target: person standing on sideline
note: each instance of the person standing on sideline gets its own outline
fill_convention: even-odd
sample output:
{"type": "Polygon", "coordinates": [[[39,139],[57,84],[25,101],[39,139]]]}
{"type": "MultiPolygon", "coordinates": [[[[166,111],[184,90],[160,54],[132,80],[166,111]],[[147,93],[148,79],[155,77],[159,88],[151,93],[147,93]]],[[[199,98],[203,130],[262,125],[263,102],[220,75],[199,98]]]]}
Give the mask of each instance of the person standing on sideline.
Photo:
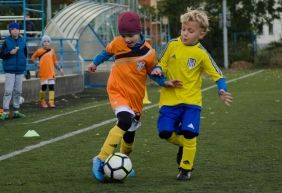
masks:
{"type": "Polygon", "coordinates": [[[24,73],[26,69],[27,48],[25,40],[20,35],[20,27],[18,23],[14,22],[9,24],[9,28],[10,36],[6,38],[3,44],[0,56],[3,60],[3,69],[5,73],[5,89],[3,99],[3,108],[4,112],[2,114],[0,118],[1,120],[5,120],[9,119],[9,107],[12,98],[13,108],[13,118],[18,118],[25,117],[24,113],[19,112],[20,106],[20,102],[22,91],[22,84],[24,73]]]}
{"type": "MultiPolygon", "coordinates": [[[[35,37],[34,30],[35,32],[35,26],[33,21],[31,19],[33,18],[31,18],[32,16],[30,12],[27,12],[26,15],[26,33],[27,37],[35,37]]],[[[24,28],[24,20],[21,24],[20,22],[20,29],[23,30],[24,28]]]]}
{"type": "Polygon", "coordinates": [[[151,73],[151,75],[163,75],[169,79],[179,79],[183,86],[175,88],[162,88],[160,94],[160,105],[159,116],[157,125],[158,129],[159,137],[166,140],[171,143],[179,146],[179,150],[177,158],[179,169],[179,173],[176,180],[190,180],[191,174],[193,168],[196,151],[196,140],[200,130],[200,115],[202,107],[202,96],[201,92],[202,80],[201,78],[204,73],[209,75],[217,83],[219,97],[226,105],[230,105],[232,98],[231,93],[227,92],[227,85],[222,73],[214,61],[206,50],[199,41],[207,34],[209,25],[208,18],[205,12],[198,10],[193,10],[188,8],[187,12],[180,16],[181,24],[181,36],[170,41],[161,56],[158,64],[151,73]]]}
{"type": "Polygon", "coordinates": [[[35,64],[35,59],[38,58],[39,60],[39,76],[41,85],[41,89],[39,95],[39,102],[41,107],[44,108],[48,108],[48,106],[52,108],[56,107],[55,106],[55,68],[59,71],[62,76],[63,74],[63,70],[61,66],[57,64],[56,54],[54,49],[50,47],[51,39],[48,35],[44,35],[41,40],[42,47],[35,51],[35,52],[31,57],[31,58],[35,64]],[[47,105],[47,103],[45,99],[47,88],[48,88],[49,100],[47,105]]]}

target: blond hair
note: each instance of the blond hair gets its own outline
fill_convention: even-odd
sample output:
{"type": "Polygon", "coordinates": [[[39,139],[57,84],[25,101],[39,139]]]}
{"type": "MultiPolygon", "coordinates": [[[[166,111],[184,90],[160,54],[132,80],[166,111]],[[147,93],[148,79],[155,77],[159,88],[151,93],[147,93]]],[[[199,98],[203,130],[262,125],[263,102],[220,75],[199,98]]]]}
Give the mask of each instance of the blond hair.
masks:
{"type": "Polygon", "coordinates": [[[205,31],[203,32],[208,32],[209,30],[209,20],[207,15],[206,12],[199,10],[193,9],[189,7],[187,8],[187,12],[180,16],[180,20],[182,24],[183,23],[191,21],[199,23],[200,27],[205,31]]]}

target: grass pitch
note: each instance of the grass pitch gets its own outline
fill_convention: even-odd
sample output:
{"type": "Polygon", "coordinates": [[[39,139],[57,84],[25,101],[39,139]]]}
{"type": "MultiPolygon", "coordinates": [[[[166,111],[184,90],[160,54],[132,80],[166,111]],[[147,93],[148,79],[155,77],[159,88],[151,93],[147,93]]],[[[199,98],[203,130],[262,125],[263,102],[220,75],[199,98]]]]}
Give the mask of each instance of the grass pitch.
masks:
{"type": "MultiPolygon", "coordinates": [[[[22,110],[28,116],[25,118],[0,122],[0,193],[7,193],[145,193],[180,193],[184,192],[207,193],[280,193],[282,185],[282,139],[282,70],[266,70],[251,76],[229,82],[229,89],[235,98],[232,107],[225,107],[216,94],[216,87],[204,91],[203,109],[201,123],[201,133],[198,139],[197,152],[192,180],[187,182],[180,182],[176,180],[177,169],[176,160],[177,147],[157,137],[156,123],[158,115],[158,106],[147,105],[142,117],[142,126],[136,135],[135,149],[131,156],[134,168],[138,176],[130,178],[119,184],[102,184],[95,181],[91,175],[91,160],[98,152],[109,130],[115,123],[114,116],[108,103],[107,96],[104,89],[89,89],[82,93],[63,97],[57,99],[57,109],[42,110],[34,103],[24,104],[22,110]],[[23,138],[24,134],[31,129],[36,131],[41,135],[37,138],[23,138]]],[[[152,85],[148,86],[149,98],[153,105],[158,103],[159,87],[152,85]]],[[[254,72],[255,71],[229,71],[225,73],[228,80],[235,79],[254,72]]],[[[203,89],[215,84],[209,79],[204,79],[203,89]]]]}

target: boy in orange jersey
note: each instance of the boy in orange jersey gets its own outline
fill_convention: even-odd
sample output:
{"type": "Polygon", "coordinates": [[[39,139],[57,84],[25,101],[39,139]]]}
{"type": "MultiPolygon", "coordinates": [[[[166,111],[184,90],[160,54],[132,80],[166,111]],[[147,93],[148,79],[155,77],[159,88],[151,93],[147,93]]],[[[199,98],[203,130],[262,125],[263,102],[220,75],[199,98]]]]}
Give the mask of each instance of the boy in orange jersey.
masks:
{"type": "Polygon", "coordinates": [[[49,36],[45,35],[42,38],[41,42],[43,47],[38,49],[32,56],[31,59],[35,62],[34,60],[37,58],[39,59],[39,76],[41,84],[41,89],[39,95],[39,99],[40,105],[43,109],[48,107],[49,104],[49,107],[54,108],[55,106],[54,98],[55,96],[55,92],[54,88],[55,84],[55,66],[59,72],[63,75],[63,72],[62,67],[57,64],[56,54],[54,49],[50,48],[51,39],[49,36]],[[47,88],[48,86],[49,94],[49,101],[47,106],[47,104],[45,99],[45,95],[47,88]]]}
{"type": "MultiPolygon", "coordinates": [[[[115,60],[113,64],[107,85],[107,90],[110,102],[113,109],[118,120],[115,126],[110,131],[98,155],[93,158],[93,164],[92,171],[93,175],[98,181],[103,182],[104,180],[104,173],[103,169],[104,161],[109,155],[113,153],[116,147],[120,144],[120,152],[129,155],[131,152],[133,147],[135,132],[140,125],[140,119],[143,106],[143,100],[145,93],[147,75],[149,75],[156,62],[156,54],[154,49],[144,39],[144,37],[141,33],[141,25],[139,16],[135,12],[127,11],[118,16],[118,30],[121,35],[116,37],[107,45],[106,49],[96,56],[87,69],[91,72],[95,72],[98,65],[107,60],[113,56],[115,60]]],[[[167,81],[164,77],[157,76],[152,78],[162,86],[173,87],[178,86],[178,80],[167,81]]],[[[134,177],[135,173],[133,169],[129,175],[134,177]]]]}

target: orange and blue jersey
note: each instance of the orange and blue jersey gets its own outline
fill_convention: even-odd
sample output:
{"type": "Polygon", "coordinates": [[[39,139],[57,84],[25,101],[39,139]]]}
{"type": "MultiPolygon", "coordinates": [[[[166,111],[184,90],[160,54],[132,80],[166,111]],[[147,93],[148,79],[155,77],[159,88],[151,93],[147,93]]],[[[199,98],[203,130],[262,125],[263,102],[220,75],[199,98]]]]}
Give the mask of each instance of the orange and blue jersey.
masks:
{"type": "Polygon", "coordinates": [[[112,108],[115,109],[119,107],[127,107],[131,108],[135,112],[141,112],[143,107],[143,100],[145,93],[145,91],[147,76],[150,73],[156,62],[156,54],[155,50],[151,47],[149,43],[145,41],[141,34],[141,43],[137,43],[137,45],[132,48],[129,48],[122,37],[120,36],[115,37],[107,46],[105,50],[103,51],[93,59],[93,64],[98,65],[107,60],[114,55],[114,61],[112,65],[111,72],[108,81],[107,86],[107,90],[112,108]]]}
{"type": "Polygon", "coordinates": [[[55,51],[56,50],[52,49],[45,54],[43,55],[41,55],[47,51],[47,50],[43,48],[39,48],[39,49],[35,51],[35,52],[31,57],[33,60],[37,58],[39,58],[39,76],[40,80],[45,80],[54,79],[55,77],[55,68],[57,60],[56,57],[55,51]],[[41,56],[43,57],[40,57],[41,56]]]}

